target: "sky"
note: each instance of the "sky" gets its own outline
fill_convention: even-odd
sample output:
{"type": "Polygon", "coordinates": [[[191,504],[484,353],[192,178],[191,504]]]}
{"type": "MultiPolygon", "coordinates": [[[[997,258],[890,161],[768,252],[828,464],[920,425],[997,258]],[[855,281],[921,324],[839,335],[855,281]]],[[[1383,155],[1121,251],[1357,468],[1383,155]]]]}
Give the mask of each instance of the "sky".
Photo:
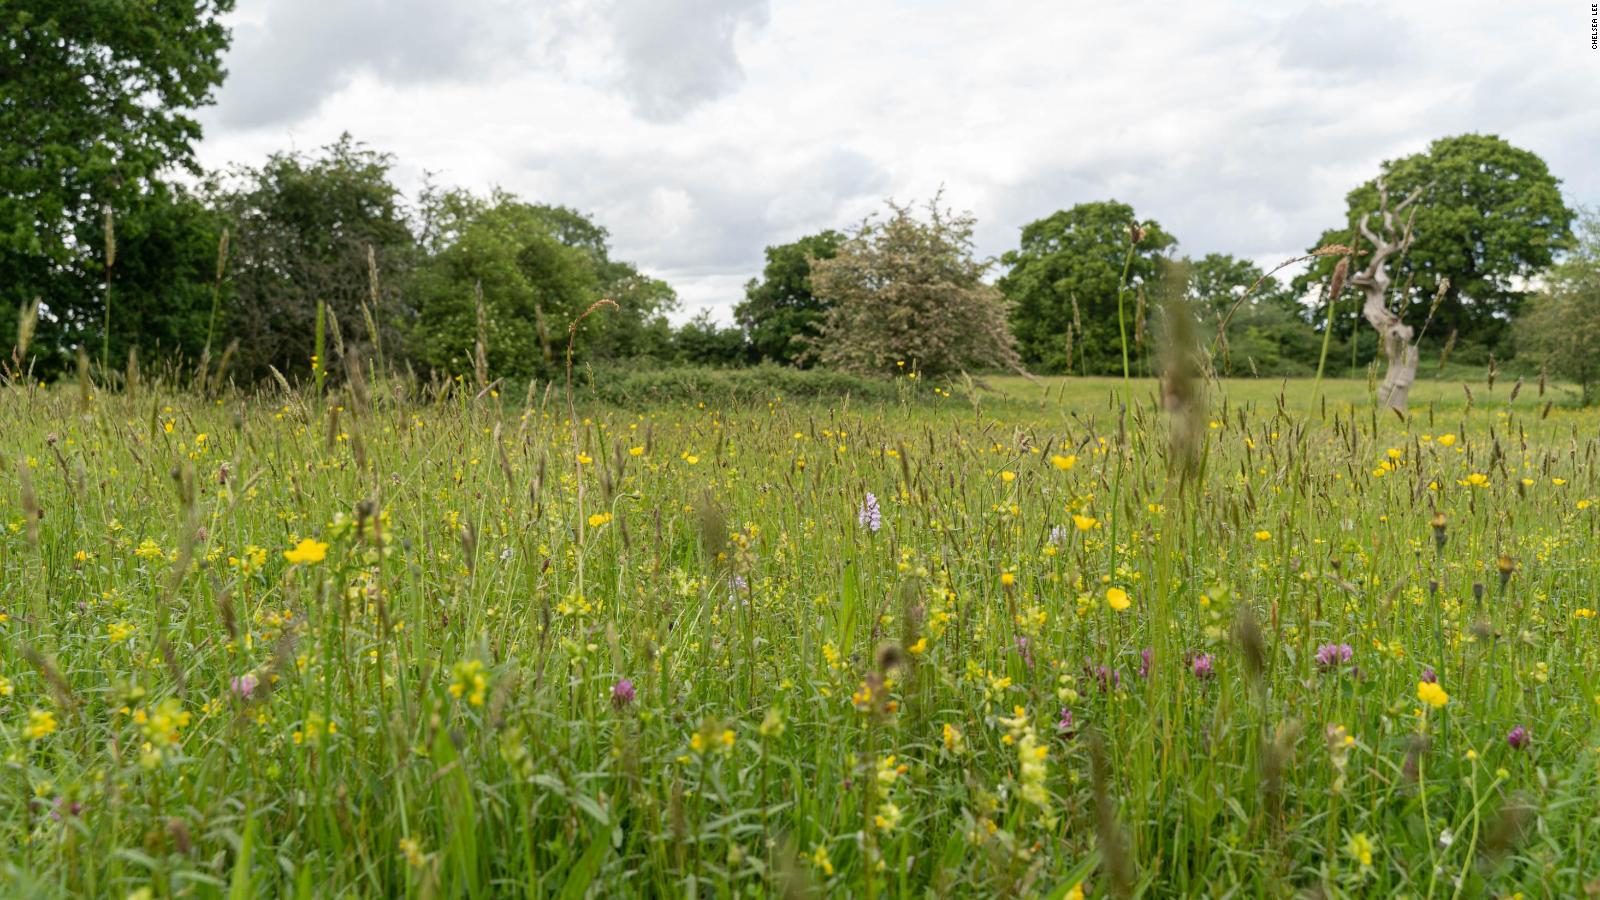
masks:
{"type": "Polygon", "coordinates": [[[1422,151],[1436,138],[1466,132],[1496,134],[1546,160],[1572,206],[1600,204],[1600,52],[1591,48],[1589,3],[1572,0],[1413,0],[1385,3],[847,0],[238,0],[224,86],[199,117],[206,135],[197,150],[203,166],[257,165],[275,150],[313,151],[345,133],[396,158],[395,181],[412,197],[426,178],[483,193],[498,186],[533,201],[574,206],[611,230],[613,253],[677,288],[681,320],[705,309],[724,322],[763,263],[763,248],[826,228],[848,229],[892,200],[922,202],[942,188],[946,204],[976,215],[978,252],[994,257],[1016,246],[1023,225],[1081,202],[1116,198],[1177,236],[1181,254],[1230,253],[1270,266],[1305,251],[1325,229],[1343,223],[1344,196],[1388,159],[1422,151]]]}

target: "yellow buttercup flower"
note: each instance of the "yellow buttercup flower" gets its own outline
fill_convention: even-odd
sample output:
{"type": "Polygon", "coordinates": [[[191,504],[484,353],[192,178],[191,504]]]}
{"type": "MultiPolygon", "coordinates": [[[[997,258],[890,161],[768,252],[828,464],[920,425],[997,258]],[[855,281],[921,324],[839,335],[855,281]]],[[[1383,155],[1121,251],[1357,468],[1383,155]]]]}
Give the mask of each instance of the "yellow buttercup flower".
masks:
{"type": "Polygon", "coordinates": [[[1075,455],[1062,455],[1059,454],[1051,456],[1050,461],[1054,467],[1061,471],[1067,471],[1073,468],[1076,463],[1077,459],[1075,455]]]}
{"type": "Polygon", "coordinates": [[[1449,696],[1437,683],[1422,681],[1417,684],[1417,698],[1435,709],[1444,707],[1449,701],[1449,696]]]}
{"type": "Polygon", "coordinates": [[[327,551],[330,545],[311,538],[302,539],[293,549],[284,551],[284,558],[292,564],[313,564],[321,562],[326,558],[327,551]]]}
{"type": "Polygon", "coordinates": [[[1106,599],[1109,606],[1116,611],[1123,611],[1129,608],[1131,601],[1126,591],[1118,587],[1111,587],[1106,590],[1106,599]]]}
{"type": "Polygon", "coordinates": [[[1098,524],[1098,520],[1092,517],[1078,514],[1073,514],[1072,519],[1075,526],[1080,532],[1086,532],[1092,529],[1098,524]]]}

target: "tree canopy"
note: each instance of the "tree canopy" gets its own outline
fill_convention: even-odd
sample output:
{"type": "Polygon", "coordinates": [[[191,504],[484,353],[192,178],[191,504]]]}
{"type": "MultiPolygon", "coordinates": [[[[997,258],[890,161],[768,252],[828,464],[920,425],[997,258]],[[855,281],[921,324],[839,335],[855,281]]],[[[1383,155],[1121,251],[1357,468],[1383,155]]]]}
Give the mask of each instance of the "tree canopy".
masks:
{"type": "MultiPolygon", "coordinates": [[[[1562,199],[1558,182],[1541,158],[1494,135],[1466,134],[1435,140],[1426,152],[1384,162],[1379,175],[1349,192],[1345,226],[1325,231],[1313,247],[1335,244],[1360,245],[1358,222],[1378,208],[1378,181],[1381,177],[1391,197],[1400,198],[1422,190],[1410,223],[1412,243],[1392,264],[1393,305],[1420,308],[1425,315],[1442,280],[1450,279],[1428,332],[1442,340],[1455,331],[1461,340],[1497,348],[1527,293],[1525,280],[1547,267],[1570,239],[1571,212],[1562,199]]],[[[1326,256],[1296,283],[1302,286],[1326,280],[1336,260],[1326,256]]]]}
{"type": "Polygon", "coordinates": [[[564,207],[528,203],[501,191],[485,199],[454,190],[425,199],[425,231],[434,246],[411,279],[420,313],[413,332],[415,352],[428,365],[451,373],[471,369],[479,332],[478,297],[483,299],[483,322],[488,368],[498,374],[551,376],[564,365],[568,325],[601,297],[612,300],[618,308],[584,319],[574,349],[583,356],[618,359],[665,354],[671,335],[664,315],[676,306],[677,296],[665,283],[641,274],[632,265],[610,259],[606,231],[578,212],[564,207]]]}
{"type": "Polygon", "coordinates": [[[1545,367],[1551,374],[1570,379],[1579,385],[1584,403],[1588,404],[1600,399],[1600,210],[1588,209],[1580,216],[1577,239],[1574,251],[1551,271],[1542,288],[1530,297],[1523,315],[1518,319],[1514,333],[1519,355],[1526,354],[1529,362],[1545,367]]]}
{"type": "Polygon", "coordinates": [[[1006,326],[1006,298],[983,278],[991,264],[973,255],[973,217],[943,209],[937,196],[926,205],[927,220],[918,220],[910,207],[889,203],[891,213],[885,220],[864,222],[840,247],[834,258],[816,261],[811,274],[817,296],[831,305],[812,349],[821,363],[861,373],[890,373],[905,365],[931,375],[978,368],[1015,368],[1018,363],[1014,340],[1006,326]]]}
{"type": "Polygon", "coordinates": [[[276,153],[259,168],[236,167],[227,179],[212,186],[212,201],[232,227],[227,275],[234,297],[225,332],[240,341],[238,364],[245,372],[261,377],[270,365],[288,376],[310,370],[308,336],[314,332],[318,302],[326,304],[345,340],[357,346],[381,339],[387,347],[397,347],[414,312],[403,290],[403,278],[417,253],[402,193],[391,179],[392,157],[344,136],[315,154],[276,153]],[[366,324],[369,314],[379,330],[373,335],[366,324]]]}
{"type": "Polygon", "coordinates": [[[761,278],[749,280],[745,288],[745,299],[735,307],[735,320],[745,329],[755,353],[764,360],[786,363],[801,362],[808,343],[817,337],[828,308],[826,303],[813,292],[811,274],[813,261],[833,258],[845,240],[844,235],[831,229],[790,242],[765,248],[765,265],[761,278]]]}
{"type": "MultiPolygon", "coordinates": [[[[48,0],[10,0],[0,8],[0,181],[0,321],[10,321],[21,304],[38,299],[43,305],[38,338],[45,347],[97,342],[103,293],[85,288],[104,274],[104,210],[123,217],[147,216],[141,225],[124,231],[126,237],[163,229],[152,217],[187,215],[180,205],[156,212],[178,197],[158,184],[173,169],[195,170],[192,149],[201,132],[190,112],[209,102],[224,73],[219,60],[230,39],[220,17],[232,8],[233,0],[199,0],[187,3],[52,2],[48,0]]],[[[184,225],[168,222],[179,231],[163,238],[183,243],[184,225]]],[[[188,263],[179,260],[175,275],[188,263]]]]}
{"type": "MultiPolygon", "coordinates": [[[[1154,221],[1142,223],[1142,236],[1129,259],[1130,228],[1137,220],[1132,206],[1112,200],[1079,204],[1023,227],[1019,249],[1005,253],[1000,262],[1009,270],[998,282],[1011,304],[1011,322],[1024,365],[1045,373],[1120,373],[1121,347],[1118,323],[1117,299],[1126,261],[1129,297],[1157,275],[1161,257],[1178,242],[1154,221]]],[[[1136,306],[1129,304],[1126,313],[1131,320],[1136,306]]]]}

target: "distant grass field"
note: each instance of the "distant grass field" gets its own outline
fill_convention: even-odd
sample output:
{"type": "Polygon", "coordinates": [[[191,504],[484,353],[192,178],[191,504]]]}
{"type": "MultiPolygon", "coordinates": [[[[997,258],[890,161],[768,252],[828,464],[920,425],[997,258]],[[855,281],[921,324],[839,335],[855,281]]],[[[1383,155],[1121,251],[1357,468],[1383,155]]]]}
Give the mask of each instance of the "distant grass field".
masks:
{"type": "Polygon", "coordinates": [[[0,387],[0,793],[0,892],[7,896],[212,897],[768,896],[1581,896],[1600,887],[1600,662],[1599,413],[1566,408],[1562,389],[1498,384],[1420,381],[1409,420],[1374,413],[1365,381],[1312,381],[1225,380],[1187,417],[1158,409],[1154,381],[1135,381],[1124,420],[1120,379],[1006,379],[975,387],[901,379],[903,402],[811,399],[621,407],[545,394],[400,399],[387,385],[329,395],[90,394],[69,388],[0,387]]]}
{"type": "MultiPolygon", "coordinates": [[[[1470,390],[1472,407],[1484,410],[1517,410],[1537,417],[1547,402],[1552,405],[1552,413],[1584,415],[1575,408],[1580,392],[1570,384],[1550,381],[1541,397],[1535,380],[1527,379],[1513,402],[1509,396],[1516,383],[1516,377],[1501,377],[1491,389],[1485,384],[1481,370],[1469,378],[1445,380],[1421,376],[1410,394],[1412,412],[1424,418],[1431,407],[1437,414],[1466,407],[1470,390]]],[[[1365,379],[1324,379],[1319,390],[1314,378],[1223,378],[1210,399],[1260,407],[1276,406],[1281,395],[1285,409],[1306,412],[1325,398],[1329,410],[1353,408],[1370,410],[1376,407],[1365,379]]],[[[1109,396],[1122,393],[1122,379],[1114,377],[1067,378],[1047,377],[1030,380],[1015,375],[980,379],[1001,397],[1018,401],[1076,410],[1107,409],[1109,396]]],[[[1152,403],[1159,389],[1155,379],[1134,379],[1134,400],[1152,403]]]]}

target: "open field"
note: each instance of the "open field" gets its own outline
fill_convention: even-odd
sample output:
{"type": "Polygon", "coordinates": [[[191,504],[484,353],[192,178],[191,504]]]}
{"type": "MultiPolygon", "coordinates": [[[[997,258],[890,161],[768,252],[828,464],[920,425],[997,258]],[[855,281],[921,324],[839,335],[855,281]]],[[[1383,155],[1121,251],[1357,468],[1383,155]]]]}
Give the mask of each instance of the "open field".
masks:
{"type": "Polygon", "coordinates": [[[1561,407],[1560,389],[1523,386],[1419,382],[1408,421],[1374,413],[1364,381],[1292,382],[1227,380],[1184,431],[1153,406],[1154,382],[1136,382],[1126,422],[1114,399],[1120,379],[993,380],[970,394],[906,379],[906,404],[768,402],[739,408],[566,406],[556,392],[423,402],[346,389],[337,396],[82,395],[73,387],[0,390],[0,796],[0,892],[8,896],[1052,896],[1581,896],[1600,887],[1600,735],[1597,414],[1561,407]]]}

